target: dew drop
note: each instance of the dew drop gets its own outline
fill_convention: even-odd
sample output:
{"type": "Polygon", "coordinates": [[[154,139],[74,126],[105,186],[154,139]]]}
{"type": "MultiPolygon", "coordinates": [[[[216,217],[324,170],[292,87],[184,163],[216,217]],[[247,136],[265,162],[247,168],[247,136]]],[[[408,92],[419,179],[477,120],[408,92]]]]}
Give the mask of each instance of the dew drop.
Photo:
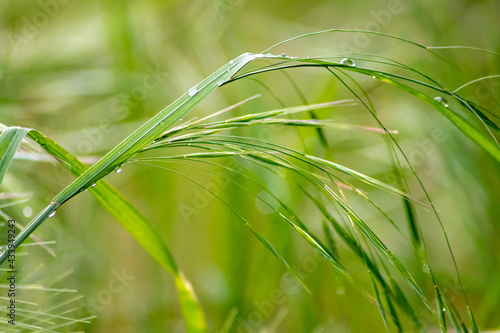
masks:
{"type": "Polygon", "coordinates": [[[93,182],[92,187],[95,187],[96,185],[96,183],[94,183],[93,182]]]}
{"type": "Polygon", "coordinates": [[[118,174],[122,172],[122,169],[119,167],[118,166],[115,170],[116,173],[118,174]]]}
{"type": "Polygon", "coordinates": [[[352,60],[348,58],[345,58],[341,60],[341,63],[342,65],[354,67],[355,65],[355,64],[352,60]]]}
{"type": "Polygon", "coordinates": [[[23,210],[23,215],[24,213],[25,217],[29,217],[28,218],[32,216],[33,212],[32,208],[29,206],[25,206],[23,210]]]}
{"type": "Polygon", "coordinates": [[[430,266],[429,268],[428,264],[424,264],[423,267],[423,272],[426,273],[430,273],[430,266]]]}
{"type": "Polygon", "coordinates": [[[179,122],[182,122],[183,120],[183,118],[181,118],[180,117],[179,122]]]}
{"type": "Polygon", "coordinates": [[[154,144],[158,141],[155,140],[153,140],[152,144],[154,144]]]}
{"type": "Polygon", "coordinates": [[[190,88],[188,92],[188,95],[191,97],[197,94],[198,92],[198,90],[196,86],[195,86],[191,88],[190,88]]]}
{"type": "Polygon", "coordinates": [[[233,63],[234,65],[234,60],[232,60],[228,63],[232,65],[233,63]]]}
{"type": "Polygon", "coordinates": [[[376,76],[371,76],[372,79],[376,79],[376,76]]]}
{"type": "Polygon", "coordinates": [[[56,211],[53,212],[48,215],[49,219],[50,218],[54,217],[56,215],[56,211]]]}
{"type": "Polygon", "coordinates": [[[442,97],[438,96],[439,97],[435,97],[434,100],[446,107],[448,107],[448,103],[446,99],[442,97]]]}
{"type": "Polygon", "coordinates": [[[288,57],[288,54],[286,53],[282,53],[281,56],[284,57],[288,57]]]}

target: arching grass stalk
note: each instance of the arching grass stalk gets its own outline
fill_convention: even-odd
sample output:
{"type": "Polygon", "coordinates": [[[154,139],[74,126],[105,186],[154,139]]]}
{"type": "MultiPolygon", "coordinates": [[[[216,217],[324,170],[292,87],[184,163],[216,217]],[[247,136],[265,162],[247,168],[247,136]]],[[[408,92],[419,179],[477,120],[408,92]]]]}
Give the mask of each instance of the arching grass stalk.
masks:
{"type": "MultiPolygon", "coordinates": [[[[303,67],[314,67],[325,68],[336,75],[333,70],[340,69],[372,77],[396,87],[433,106],[463,133],[500,163],[500,150],[492,130],[498,133],[498,126],[485,114],[485,110],[457,94],[458,89],[451,90],[439,84],[428,76],[398,62],[393,63],[423,77],[423,81],[408,76],[356,66],[351,60],[338,63],[324,58],[308,58],[246,53],[230,61],[149,120],[120,143],[95,164],[88,168],[58,145],[35,130],[16,127],[5,129],[0,137],[0,182],[9,168],[17,149],[25,136],[29,136],[41,145],[45,150],[58,158],[72,172],[76,179],[55,196],[49,204],[23,229],[14,242],[15,249],[43,222],[54,215],[60,206],[88,188],[96,197],[159,262],[175,276],[188,332],[206,331],[204,316],[188,282],[176,265],[170,252],[158,234],[133,206],[102,180],[111,172],[118,169],[138,153],[157,141],[166,139],[176,132],[180,133],[189,127],[177,127],[174,131],[168,132],[179,120],[184,117],[200,102],[219,87],[241,79],[272,71],[303,67]],[[447,102],[445,97],[455,99],[459,105],[476,115],[490,133],[485,134],[447,102]],[[263,58],[280,62],[236,76],[243,67],[252,61],[263,58]],[[429,89],[435,91],[440,96],[431,96],[423,91],[429,89]]],[[[356,231],[360,232],[374,249],[386,259],[418,295],[435,318],[436,316],[424,294],[409,272],[346,201],[341,190],[337,193],[319,177],[309,171],[290,164],[285,160],[268,154],[267,149],[274,150],[276,146],[260,146],[253,144],[255,152],[241,154],[266,164],[288,168],[298,173],[327,197],[337,203],[347,215],[356,231]]],[[[315,156],[284,149],[279,152],[327,173],[329,180],[333,176],[331,169],[412,200],[407,194],[384,183],[338,164],[315,156]]],[[[321,128],[339,126],[319,119],[305,120],[293,120],[276,118],[279,113],[251,115],[232,122],[211,124],[198,133],[200,137],[240,126],[239,122],[250,126],[252,121],[276,125],[305,126],[321,128]]],[[[374,273],[374,286],[377,302],[382,302],[377,283],[390,300],[388,304],[392,317],[398,317],[392,308],[392,300],[405,307],[395,288],[374,273]]],[[[302,222],[289,220],[297,231],[318,251],[334,265],[338,264],[324,245],[310,233],[302,222]]],[[[439,309],[439,325],[446,331],[443,309],[447,309],[450,320],[458,330],[463,323],[455,317],[456,312],[451,304],[441,294],[436,281],[434,281],[439,309]]],[[[425,46],[405,39],[376,32],[365,32],[407,43],[427,50],[453,67],[454,65],[425,46]]],[[[226,137],[221,140],[213,140],[203,143],[213,145],[240,144],[244,152],[252,145],[226,137]]],[[[278,44],[272,48],[293,40],[329,32],[359,32],[355,30],[344,30],[335,29],[296,37],[278,44]]],[[[369,251],[359,253],[367,266],[374,265],[374,255],[369,251]]],[[[253,232],[286,266],[288,265],[258,232],[253,232]]],[[[390,137],[399,152],[407,159],[390,132],[379,122],[382,131],[390,137]]],[[[477,328],[464,293],[472,329],[477,332],[477,328]]],[[[354,250],[359,246],[360,240],[350,238],[354,250]]],[[[0,254],[0,264],[6,260],[7,252],[0,254]]],[[[386,324],[387,313],[381,308],[382,315],[386,324]]],[[[449,251],[454,258],[447,239],[449,251]]],[[[177,142],[182,144],[182,135],[177,142]]],[[[454,262],[459,280],[458,270],[454,262]]]]}

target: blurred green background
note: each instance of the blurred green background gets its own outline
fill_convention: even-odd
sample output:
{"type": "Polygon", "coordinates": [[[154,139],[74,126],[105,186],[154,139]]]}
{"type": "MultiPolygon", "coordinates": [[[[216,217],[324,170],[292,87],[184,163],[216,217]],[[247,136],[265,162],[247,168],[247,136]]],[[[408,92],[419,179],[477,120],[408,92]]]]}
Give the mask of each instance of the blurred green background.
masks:
{"type": "MultiPolygon", "coordinates": [[[[333,28],[378,30],[429,45],[465,45],[500,52],[500,3],[496,1],[290,1],[234,0],[198,1],[130,1],[25,0],[0,2],[0,123],[38,129],[90,164],[150,117],[229,60],[245,52],[259,52],[280,41],[304,33],[333,28]]],[[[236,314],[232,332],[370,332],[385,331],[379,312],[334,272],[296,233],[244,191],[208,173],[182,165],[173,167],[205,185],[213,183],[223,198],[259,228],[303,276],[307,284],[325,304],[332,319],[286,274],[283,267],[220,201],[207,197],[195,183],[166,171],[126,164],[120,174],[107,177],[161,232],[196,291],[205,310],[210,331],[221,331],[226,319],[236,314]]],[[[97,315],[90,324],[75,324],[69,331],[102,332],[184,332],[184,327],[172,278],[135,241],[87,192],[68,202],[36,232],[45,241],[55,240],[55,258],[38,246],[31,248],[20,264],[27,282],[44,284],[61,277],[54,285],[75,290],[79,293],[40,296],[46,309],[78,295],[85,296],[60,307],[76,318],[97,315]],[[118,274],[121,278],[116,292],[107,292],[118,274]]],[[[385,126],[399,131],[398,138],[439,209],[454,249],[467,293],[481,329],[500,329],[498,310],[500,306],[500,218],[498,164],[455,129],[447,120],[428,106],[403,93],[359,77],[360,83],[367,89],[385,126]]],[[[357,51],[391,57],[432,74],[452,90],[474,78],[499,73],[499,57],[471,50],[438,51],[456,63],[470,78],[410,45],[358,33],[337,33],[309,38],[279,47],[275,52],[306,57],[357,51]]],[[[272,129],[258,128],[246,134],[319,154],[394,185],[390,163],[382,137],[354,131],[328,131],[330,152],[323,151],[312,131],[297,132],[278,128],[272,129]]],[[[0,191],[8,193],[33,193],[29,201],[7,207],[5,211],[23,225],[72,179],[60,165],[16,161],[0,191]]],[[[190,117],[210,114],[259,93],[263,96],[232,112],[239,114],[269,110],[281,107],[275,96],[287,107],[303,104],[281,72],[258,76],[270,91],[252,80],[242,80],[218,90],[194,110],[190,117]]],[[[295,70],[289,72],[311,104],[353,97],[325,70],[295,70]]],[[[458,291],[443,237],[425,206],[419,212],[435,268],[452,295],[458,291]]],[[[319,218],[300,193],[289,192],[282,180],[256,168],[261,180],[312,221],[319,218]]],[[[404,246],[368,207],[365,217],[410,268],[417,264],[404,246]]],[[[340,122],[374,127],[375,123],[362,107],[341,108],[326,115],[340,122]]],[[[403,221],[401,202],[390,195],[365,187],[379,204],[403,221]]],[[[499,115],[493,96],[473,84],[462,93],[499,115]]],[[[369,286],[364,267],[358,263],[348,268],[369,286]]],[[[483,81],[493,95],[499,97],[500,80],[483,81]]],[[[416,195],[421,195],[412,176],[407,178],[416,195]]],[[[311,230],[321,232],[321,221],[312,223],[311,230]]],[[[362,211],[367,203],[352,201],[362,211]]]]}

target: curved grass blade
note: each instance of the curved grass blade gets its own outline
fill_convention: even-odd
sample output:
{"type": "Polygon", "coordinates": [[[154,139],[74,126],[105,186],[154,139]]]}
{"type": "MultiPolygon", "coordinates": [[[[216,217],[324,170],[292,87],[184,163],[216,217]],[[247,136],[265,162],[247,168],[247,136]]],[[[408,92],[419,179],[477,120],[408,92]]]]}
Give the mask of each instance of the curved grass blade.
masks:
{"type": "MultiPolygon", "coordinates": [[[[159,234],[142,214],[112,186],[104,181],[102,181],[94,187],[88,188],[94,196],[112,216],[118,220],[122,225],[164,268],[174,276],[175,282],[179,295],[180,303],[186,326],[187,332],[192,333],[206,332],[206,323],[202,308],[198,301],[189,281],[178,267],[174,259],[172,254],[164,241],[159,234]]],[[[87,167],[75,157],[70,154],[55,142],[36,130],[26,129],[20,133],[25,133],[37,142],[49,153],[58,159],[64,162],[63,164],[76,178],[84,173],[87,167]]]]}
{"type": "MultiPolygon", "coordinates": [[[[250,177],[236,170],[224,166],[224,169],[234,172],[260,187],[275,199],[278,203],[287,213],[289,217],[255,193],[250,190],[243,185],[227,177],[199,167],[195,168],[209,172],[218,176],[236,185],[244,190],[254,196],[276,213],[301,235],[307,243],[308,243],[319,253],[353,286],[373,305],[378,308],[380,305],[361,285],[356,282],[352,276],[343,266],[331,252],[327,246],[313,234],[309,231],[305,224],[298,218],[297,214],[280,200],[256,177],[250,177]]],[[[293,270],[284,259],[260,233],[222,199],[208,188],[205,187],[198,182],[176,171],[154,164],[147,163],[159,160],[152,158],[136,159],[131,163],[135,163],[157,167],[173,172],[191,180],[193,182],[202,187],[216,197],[222,202],[246,224],[252,232],[282,263],[287,269],[299,282],[308,293],[322,308],[324,307],[318,299],[307,286],[299,274],[293,270]]],[[[200,160],[194,160],[199,162],[210,163],[200,160]]],[[[165,159],[162,161],[168,161],[172,159],[165,159]]]]}
{"type": "MultiPolygon", "coordinates": [[[[245,65],[251,61],[265,56],[258,54],[245,53],[223,66],[157,114],[130,135],[109,152],[100,160],[91,167],[87,169],[76,179],[55,196],[50,204],[43,209],[23,230],[18,236],[13,244],[15,249],[42,223],[50,216],[64,203],[82,191],[92,186],[115,169],[124,163],[139,151],[152,142],[184,116],[197,104],[213,91],[226,82],[245,65]]],[[[0,257],[0,264],[5,261],[6,256],[4,252],[0,257]]]]}
{"type": "MultiPolygon", "coordinates": [[[[219,195],[207,187],[195,180],[175,170],[162,166],[145,162],[147,160],[135,160],[133,163],[162,169],[173,173],[189,180],[199,186],[219,200],[222,203],[243,222],[246,226],[259,241],[273,254],[294,278],[300,283],[302,287],[328,315],[327,310],[307,285],[302,277],[285,259],[261,233],[240,214],[219,195]]],[[[226,178],[227,180],[231,179],[226,178]]]]}
{"type": "MultiPolygon", "coordinates": [[[[459,96],[441,88],[437,87],[409,78],[377,70],[349,66],[317,59],[297,58],[291,59],[278,56],[273,56],[273,58],[284,60],[288,62],[296,61],[309,64],[299,64],[268,68],[263,70],[247,73],[236,78],[234,80],[264,72],[288,68],[308,66],[331,67],[337,67],[356,72],[379,79],[383,82],[393,85],[405,91],[430,104],[442,114],[451,122],[463,133],[479,146],[500,162],[500,147],[494,142],[493,142],[480,132],[464,118],[442,101],[437,100],[418,90],[400,82],[395,80],[395,78],[406,80],[435,90],[450,96],[456,97],[460,104],[465,105],[459,101],[463,100],[459,96]]],[[[485,122],[486,115],[484,113],[476,114],[473,108],[466,107],[471,111],[482,121],[485,122]]],[[[493,123],[489,118],[487,123],[493,123]]]]}
{"type": "MultiPolygon", "coordinates": [[[[411,275],[394,254],[386,246],[380,239],[349,206],[341,199],[325,184],[314,175],[309,172],[305,172],[300,168],[290,164],[288,167],[294,170],[300,175],[309,180],[312,184],[316,184],[319,189],[324,192],[327,197],[333,197],[343,210],[344,209],[351,216],[353,223],[357,228],[380,252],[392,264],[395,269],[406,281],[418,296],[437,321],[437,317],[430,304],[423,293],[422,289],[418,285],[411,275]]],[[[316,167],[327,173],[329,170],[324,169],[319,165],[313,164],[316,167]]],[[[298,153],[300,157],[303,155],[304,159],[306,155],[298,153]]],[[[282,163],[288,163],[284,159],[282,163]]],[[[295,156],[300,160],[302,160],[302,158],[295,156]]],[[[281,147],[282,148],[288,150],[287,148],[281,147]]],[[[305,159],[304,162],[308,162],[305,159]]]]}
{"type": "MultiPolygon", "coordinates": [[[[301,58],[287,59],[282,59],[287,57],[283,57],[275,56],[275,58],[284,60],[288,62],[296,60],[313,64],[316,66],[335,67],[339,67],[344,68],[380,79],[384,82],[392,84],[429,103],[437,109],[461,131],[498,161],[500,161],[500,146],[496,141],[496,139],[490,131],[488,127],[486,127],[489,133],[493,138],[493,142],[480,132],[465,119],[449,107],[446,102],[442,99],[433,98],[416,89],[392,79],[395,77],[425,86],[441,92],[456,98],[459,102],[461,98],[445,89],[436,87],[408,78],[388,73],[349,66],[343,66],[342,64],[322,62],[318,60],[301,58]]],[[[463,296],[465,300],[471,326],[475,333],[477,331],[477,325],[467,300],[456,265],[454,257],[447,238],[447,242],[459,279],[463,296]]],[[[235,79],[267,71],[295,67],[300,67],[297,65],[293,65],[274,68],[269,68],[251,73],[247,73],[235,79]]],[[[468,107],[484,124],[484,114],[478,115],[472,108],[468,107]]],[[[436,216],[440,222],[442,224],[437,212],[434,210],[436,216]]],[[[438,56],[442,60],[446,60],[438,56]]]]}
{"type": "Polygon", "coordinates": [[[4,177],[14,158],[16,152],[25,136],[31,130],[26,128],[14,127],[10,127],[1,132],[0,138],[0,185],[2,182],[4,177]]]}
{"type": "MultiPolygon", "coordinates": [[[[384,288],[387,291],[387,284],[374,263],[370,261],[359,245],[353,238],[351,241],[347,234],[341,227],[336,229],[342,238],[346,239],[356,253],[365,259],[366,264],[375,275],[384,288]]],[[[240,152],[232,152],[228,155],[223,152],[205,153],[198,153],[185,155],[171,156],[163,158],[148,158],[138,160],[140,161],[147,161],[175,159],[175,158],[182,159],[189,157],[196,157],[194,158],[205,157],[242,156],[246,154],[253,157],[257,156],[255,152],[246,152],[242,149],[234,148],[240,152]]],[[[327,247],[318,242],[316,237],[309,232],[301,222],[296,225],[292,224],[297,231],[334,265],[339,270],[339,263],[333,262],[337,260],[329,254],[328,255],[324,252],[330,252],[325,250],[327,247]]],[[[275,165],[282,167],[287,167],[301,173],[299,168],[294,167],[285,164],[285,161],[275,163],[267,161],[270,158],[263,158],[259,156],[258,160],[275,165]]],[[[397,269],[407,280],[414,289],[415,287],[414,281],[408,281],[408,274],[404,268],[400,265],[398,265],[397,269]]],[[[402,307],[406,310],[410,310],[408,313],[411,317],[411,307],[407,306],[409,302],[403,302],[402,307]]],[[[422,298],[428,309],[432,311],[430,306],[426,299],[422,298]]],[[[322,205],[316,202],[317,206],[324,212],[326,212],[326,208],[321,209],[322,205]]],[[[318,188],[323,189],[325,185],[320,183],[318,188]]],[[[397,263],[399,263],[392,255],[391,259],[397,263]]],[[[421,291],[416,290],[418,294],[422,297],[421,291]]],[[[340,265],[340,272],[344,271],[340,265]]],[[[189,141],[192,147],[194,142],[189,141]]],[[[303,173],[306,178],[308,173],[303,173]]],[[[394,298],[400,300],[402,298],[394,298]]],[[[418,321],[416,326],[419,326],[418,321]]],[[[355,215],[353,217],[358,219],[355,215]]]]}

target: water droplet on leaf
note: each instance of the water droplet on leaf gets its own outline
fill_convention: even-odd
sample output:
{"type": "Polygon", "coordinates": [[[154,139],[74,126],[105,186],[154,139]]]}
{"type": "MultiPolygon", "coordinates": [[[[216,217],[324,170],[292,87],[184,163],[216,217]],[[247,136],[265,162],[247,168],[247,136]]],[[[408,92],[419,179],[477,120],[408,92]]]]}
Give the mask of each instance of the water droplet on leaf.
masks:
{"type": "Polygon", "coordinates": [[[354,67],[355,65],[355,64],[352,60],[348,58],[345,58],[341,60],[341,63],[342,65],[354,67]]]}
{"type": "Polygon", "coordinates": [[[448,103],[446,99],[442,97],[438,96],[439,97],[435,97],[434,100],[446,107],[448,107],[448,103]]]}
{"type": "Polygon", "coordinates": [[[182,122],[183,120],[183,118],[181,118],[180,117],[179,122],[182,122]]]}
{"type": "Polygon", "coordinates": [[[284,57],[288,57],[288,54],[286,53],[282,53],[281,56],[284,57]]]}
{"type": "Polygon", "coordinates": [[[95,187],[96,185],[96,183],[94,183],[93,182],[92,187],[95,187]]]}
{"type": "Polygon", "coordinates": [[[232,65],[233,63],[234,65],[234,60],[232,60],[228,63],[232,65]]]}
{"type": "Polygon", "coordinates": [[[49,219],[50,218],[54,217],[56,215],[56,211],[53,212],[48,215],[49,219]]]}
{"type": "Polygon", "coordinates": [[[115,170],[116,173],[118,174],[122,172],[122,169],[119,167],[118,166],[115,170]]]}
{"type": "Polygon", "coordinates": [[[190,88],[188,92],[188,95],[191,97],[197,94],[198,92],[198,90],[196,86],[195,86],[191,88],[190,88]]]}

